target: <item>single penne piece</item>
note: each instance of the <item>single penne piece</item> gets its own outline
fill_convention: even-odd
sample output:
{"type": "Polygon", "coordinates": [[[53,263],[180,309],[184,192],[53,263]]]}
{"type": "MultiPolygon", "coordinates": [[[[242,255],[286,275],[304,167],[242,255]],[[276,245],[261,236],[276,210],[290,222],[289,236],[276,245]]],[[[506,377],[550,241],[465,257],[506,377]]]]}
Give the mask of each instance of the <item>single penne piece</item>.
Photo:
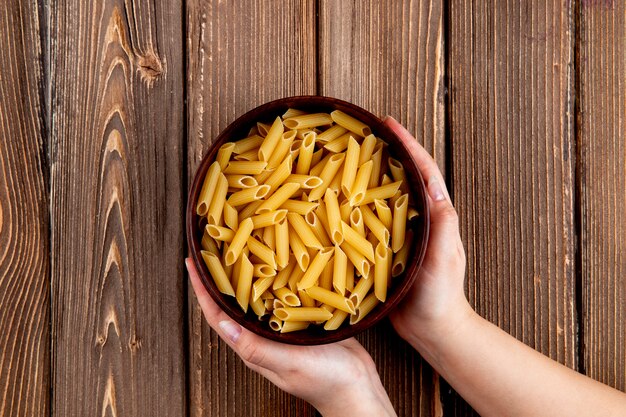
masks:
{"type": "Polygon", "coordinates": [[[320,204],[318,203],[306,201],[292,200],[291,199],[284,202],[280,207],[280,209],[284,209],[290,212],[296,213],[300,215],[305,216],[317,207],[320,204]]]}
{"type": "Polygon", "coordinates": [[[388,174],[383,174],[382,178],[381,183],[380,185],[382,186],[390,184],[393,182],[392,178],[387,175],[388,174]]]}
{"type": "Polygon", "coordinates": [[[350,325],[357,324],[359,322],[377,306],[380,302],[376,297],[374,293],[372,293],[365,298],[361,303],[361,304],[357,309],[355,314],[350,316],[350,325]]]}
{"type": "Polygon", "coordinates": [[[264,183],[270,187],[268,195],[274,192],[278,187],[284,183],[286,179],[290,176],[292,168],[292,158],[289,154],[278,166],[264,182],[264,183]]]}
{"type": "Polygon", "coordinates": [[[331,152],[337,153],[342,152],[348,147],[348,143],[351,138],[354,140],[353,133],[347,133],[325,144],[324,148],[331,152]]]}
{"type": "Polygon", "coordinates": [[[239,219],[237,210],[227,202],[224,205],[223,212],[224,224],[234,231],[236,231],[239,225],[239,219]]]}
{"type": "Polygon", "coordinates": [[[231,175],[226,175],[227,182],[229,187],[234,188],[242,188],[246,189],[258,186],[257,180],[253,176],[237,174],[231,175]]]}
{"type": "Polygon", "coordinates": [[[226,274],[218,256],[214,254],[207,251],[201,251],[201,254],[206,265],[219,291],[224,294],[232,296],[235,296],[235,292],[226,274]]]}
{"type": "Polygon", "coordinates": [[[235,144],[232,142],[227,142],[222,145],[218,150],[215,161],[219,164],[221,170],[225,170],[226,166],[230,160],[232,154],[235,147],[235,144]]]}
{"type": "Polygon", "coordinates": [[[274,315],[272,315],[269,319],[268,323],[270,328],[275,331],[281,331],[283,325],[283,321],[279,319],[274,315]]]}
{"type": "Polygon", "coordinates": [[[371,157],[372,163],[373,161],[373,166],[368,185],[368,188],[374,188],[378,186],[379,181],[382,168],[382,158],[383,148],[381,144],[378,144],[374,149],[374,151],[371,157]]]}
{"type": "Polygon", "coordinates": [[[320,176],[324,168],[328,162],[329,160],[334,154],[329,154],[325,156],[322,159],[310,169],[309,174],[315,176],[320,176]]]}
{"type": "Polygon", "coordinates": [[[273,291],[274,295],[283,302],[286,306],[293,307],[297,307],[301,305],[301,302],[297,295],[286,287],[282,287],[273,291]]]}
{"type": "Polygon", "coordinates": [[[371,134],[371,129],[367,125],[355,118],[339,110],[334,110],[330,115],[333,121],[338,125],[343,127],[348,130],[357,134],[363,137],[367,136],[371,134]]]}
{"type": "Polygon", "coordinates": [[[262,242],[263,241],[272,251],[276,252],[275,240],[274,229],[273,225],[263,228],[262,242]]]}
{"type": "Polygon", "coordinates": [[[392,227],[393,218],[391,210],[385,201],[377,198],[374,202],[376,213],[378,217],[388,231],[390,231],[392,227]]]}
{"type": "Polygon", "coordinates": [[[267,162],[263,161],[230,161],[222,172],[225,174],[257,175],[261,173],[267,166],[267,162]]]}
{"type": "MultiPolygon", "coordinates": [[[[297,284],[300,280],[304,274],[304,271],[297,265],[293,270],[293,271],[288,280],[287,286],[292,292],[296,292],[298,291],[297,286],[297,284]]],[[[307,257],[309,256],[307,252],[307,257]]]]}
{"type": "Polygon", "coordinates": [[[201,245],[202,249],[219,256],[221,255],[218,247],[215,241],[208,233],[205,228],[201,242],[201,245]]]}
{"type": "MultiPolygon", "coordinates": [[[[315,130],[308,128],[304,129],[300,129],[296,131],[296,137],[300,142],[298,145],[298,149],[300,147],[301,143],[301,142],[304,138],[308,133],[313,133],[317,134],[317,132],[315,130]]],[[[292,146],[291,150],[295,149],[292,146]]]]}
{"type": "Polygon", "coordinates": [[[258,149],[263,142],[264,138],[260,136],[255,134],[240,140],[236,141],[233,151],[234,154],[241,154],[249,151],[254,149],[254,150],[258,149]]]}
{"type": "Polygon", "coordinates": [[[226,265],[230,265],[234,264],[237,259],[240,255],[246,243],[252,232],[253,228],[253,224],[251,218],[245,218],[240,224],[231,242],[230,243],[229,248],[224,257],[226,265]]]}
{"type": "Polygon", "coordinates": [[[322,198],[325,192],[332,180],[335,176],[339,170],[342,165],[345,158],[345,153],[339,153],[331,156],[328,161],[325,165],[322,171],[319,176],[322,180],[322,184],[314,189],[309,193],[309,201],[316,201],[322,198]]]}
{"type": "Polygon", "coordinates": [[[254,201],[245,206],[244,208],[239,211],[239,218],[241,219],[245,219],[254,215],[254,214],[256,210],[263,202],[262,200],[257,200],[259,201],[254,201]]]}
{"type": "Polygon", "coordinates": [[[258,257],[264,262],[269,265],[274,269],[277,269],[277,265],[275,257],[275,253],[269,247],[262,243],[258,240],[251,236],[247,239],[247,245],[251,253],[258,257]]]}
{"type": "Polygon", "coordinates": [[[290,174],[285,181],[288,182],[298,183],[300,186],[300,188],[307,189],[312,189],[317,187],[321,185],[322,181],[320,177],[318,177],[306,174],[290,174]]]}
{"type": "Polygon", "coordinates": [[[324,329],[329,331],[338,329],[348,316],[350,314],[337,308],[334,312],[332,318],[325,322],[324,329]]]}
{"type": "Polygon", "coordinates": [[[263,299],[265,306],[266,310],[271,312],[273,309],[273,303],[274,299],[265,299],[264,301],[263,299]]]}
{"type": "Polygon", "coordinates": [[[241,265],[239,271],[239,276],[237,282],[236,298],[238,303],[241,307],[245,313],[248,308],[252,285],[253,269],[252,265],[245,254],[242,254],[242,258],[241,265]]]}
{"type": "Polygon", "coordinates": [[[250,299],[249,304],[249,305],[257,316],[259,320],[263,318],[267,313],[267,309],[266,309],[264,301],[262,299],[258,298],[259,299],[255,300],[250,299]]]}
{"type": "MultiPolygon", "coordinates": [[[[368,205],[361,205],[360,208],[363,219],[365,225],[380,242],[387,246],[389,245],[390,233],[383,222],[372,211],[368,205]]],[[[390,211],[389,213],[390,217],[391,215],[390,211]]]]}
{"type": "Polygon", "coordinates": [[[267,170],[264,170],[259,174],[254,177],[257,181],[258,184],[264,184],[271,175],[273,174],[274,170],[270,170],[266,169],[267,170]]]}
{"type": "Polygon", "coordinates": [[[257,149],[253,149],[240,154],[236,154],[233,158],[233,160],[238,161],[258,161],[258,153],[257,149]]]}
{"type": "Polygon", "coordinates": [[[267,169],[273,169],[277,167],[285,158],[289,153],[291,145],[295,139],[296,131],[291,130],[283,133],[276,147],[272,152],[270,157],[268,161],[267,169]]]}
{"type": "Polygon", "coordinates": [[[352,206],[359,205],[363,199],[367,191],[367,188],[373,167],[373,161],[368,161],[361,165],[358,170],[352,188],[350,192],[350,203],[352,206]]]}
{"type": "MultiPolygon", "coordinates": [[[[320,204],[317,209],[313,210],[318,218],[320,223],[324,229],[328,237],[332,236],[331,230],[329,225],[327,212],[325,204],[320,204]]],[[[332,246],[330,245],[324,245],[327,246],[332,246]]]]}
{"type": "Polygon", "coordinates": [[[306,113],[307,112],[292,108],[289,108],[282,116],[283,119],[287,119],[288,118],[306,114],[306,113]]]}
{"type": "Polygon", "coordinates": [[[259,161],[269,161],[271,155],[277,146],[279,142],[284,131],[284,126],[282,121],[280,117],[276,117],[269,130],[268,130],[264,140],[259,148],[259,161]]]}
{"type": "Polygon", "coordinates": [[[305,220],[315,235],[325,248],[333,245],[320,220],[315,213],[316,212],[311,211],[305,215],[305,220]]]}
{"type": "Polygon", "coordinates": [[[291,321],[326,321],[332,317],[332,313],[331,313],[325,309],[317,307],[285,307],[283,308],[275,309],[274,314],[280,319],[286,322],[291,321]]]}
{"type": "Polygon", "coordinates": [[[317,302],[307,294],[305,290],[299,290],[298,293],[298,297],[300,298],[301,304],[304,307],[315,307],[317,306],[317,302]]]}
{"type": "Polygon", "coordinates": [[[292,260],[293,262],[287,264],[283,269],[279,271],[272,285],[272,289],[276,290],[277,289],[286,286],[291,275],[293,271],[297,264],[293,258],[292,260]]]}
{"type": "MultiPolygon", "coordinates": [[[[230,265],[231,269],[232,267],[232,272],[230,277],[230,281],[233,288],[235,289],[237,288],[238,280],[240,275],[240,271],[243,257],[241,255],[234,264],[230,265]]],[[[225,253],[229,250],[225,248],[224,254],[221,257],[225,259],[225,253]]],[[[223,261],[223,265],[227,265],[224,259],[223,261]]],[[[246,252],[246,256],[248,255],[246,252]]]]}
{"type": "Polygon", "coordinates": [[[343,295],[345,292],[346,284],[347,257],[339,245],[334,245],[334,260],[333,265],[332,286],[336,292],[343,295]]]}
{"type": "Polygon", "coordinates": [[[386,301],[388,278],[389,280],[389,264],[390,260],[386,245],[379,243],[376,247],[375,254],[374,275],[374,289],[376,297],[382,302],[386,301]]]}
{"type": "Polygon", "coordinates": [[[276,298],[274,298],[273,301],[273,309],[271,310],[275,310],[279,308],[285,308],[286,306],[280,299],[276,298]]]}
{"type": "Polygon", "coordinates": [[[259,214],[276,210],[287,200],[299,189],[299,185],[296,183],[285,183],[279,188],[256,209],[255,214],[259,214]]]}
{"type": "Polygon", "coordinates": [[[254,201],[260,200],[267,196],[270,190],[270,186],[265,184],[254,187],[243,189],[232,194],[230,196],[227,201],[231,206],[236,207],[249,204],[254,201]]]}
{"type": "MultiPolygon", "coordinates": [[[[313,155],[311,159],[311,167],[314,167],[321,162],[324,156],[324,150],[323,148],[316,151],[313,154],[313,155]]],[[[320,167],[319,171],[320,173],[323,167],[324,166],[320,167]]],[[[310,170],[309,172],[310,175],[314,175],[310,170]]]]}
{"type": "Polygon", "coordinates": [[[355,314],[355,307],[353,303],[347,298],[337,293],[318,286],[314,286],[309,288],[305,291],[310,297],[320,302],[336,308],[347,312],[351,314],[355,314]]]}
{"type": "Polygon", "coordinates": [[[310,257],[305,245],[301,238],[294,230],[292,225],[289,225],[289,246],[290,246],[298,264],[303,271],[307,270],[309,266],[310,257]]]}
{"type": "Polygon", "coordinates": [[[228,243],[225,242],[222,249],[222,253],[220,257],[220,261],[222,262],[222,265],[226,274],[234,289],[236,288],[236,286],[237,278],[232,276],[233,270],[234,265],[225,265],[225,263],[223,260],[224,255],[228,249],[228,243]]]}
{"type": "Polygon", "coordinates": [[[342,232],[345,242],[346,242],[373,263],[375,262],[374,250],[370,242],[368,242],[366,238],[362,236],[355,230],[343,221],[341,223],[342,228],[342,232]]]}
{"type": "Polygon", "coordinates": [[[258,134],[265,138],[267,135],[271,127],[271,125],[270,124],[266,124],[261,122],[257,122],[256,126],[258,134]]]}
{"type": "Polygon", "coordinates": [[[419,216],[419,212],[413,207],[408,207],[407,214],[407,220],[413,220],[414,218],[419,216]]]}
{"type": "Polygon", "coordinates": [[[404,168],[401,162],[389,156],[388,161],[388,166],[394,181],[401,181],[401,185],[400,188],[404,194],[409,192],[409,191],[404,168]]]}
{"type": "MultiPolygon", "coordinates": [[[[370,264],[364,255],[360,252],[356,250],[353,246],[348,243],[344,241],[340,246],[350,261],[361,275],[362,277],[368,277],[370,273],[370,264]]],[[[345,287],[349,288],[348,283],[345,287]]]]}
{"type": "MultiPolygon", "coordinates": [[[[369,134],[371,135],[366,136],[362,142],[360,148],[359,162],[359,166],[372,159],[372,155],[375,147],[377,143],[375,135],[369,134]]],[[[369,184],[369,177],[368,182],[369,184]]]]}
{"type": "Polygon", "coordinates": [[[284,218],[274,224],[275,229],[276,251],[276,260],[279,268],[287,268],[289,261],[289,232],[288,223],[286,219],[286,213],[284,218]]]}
{"type": "Polygon", "coordinates": [[[324,131],[318,135],[317,140],[321,143],[327,143],[341,136],[348,131],[343,127],[338,125],[334,125],[324,131]]]}
{"type": "Polygon", "coordinates": [[[274,280],[275,280],[275,276],[270,276],[268,277],[260,278],[256,280],[252,286],[252,299],[255,300],[261,297],[272,285],[274,280]]]}
{"type": "Polygon", "coordinates": [[[229,228],[210,224],[205,227],[206,232],[208,233],[210,237],[218,241],[231,242],[235,234],[235,232],[229,228]]]}
{"type": "Polygon", "coordinates": [[[344,240],[341,227],[341,218],[337,196],[331,189],[327,189],[324,197],[325,209],[327,217],[327,220],[330,232],[330,238],[334,244],[341,244],[344,240]]]}
{"type": "Polygon", "coordinates": [[[349,298],[352,302],[356,308],[358,308],[374,284],[374,279],[370,277],[362,277],[355,286],[349,298]]]}
{"type": "Polygon", "coordinates": [[[400,182],[395,182],[387,185],[374,188],[368,189],[365,193],[362,200],[355,205],[360,205],[369,204],[373,202],[378,199],[383,199],[392,198],[398,190],[399,192],[400,182]]]}
{"type": "Polygon", "coordinates": [[[224,204],[226,200],[226,196],[228,191],[228,184],[226,179],[223,174],[219,173],[216,187],[210,203],[207,216],[207,220],[209,224],[213,224],[217,225],[221,224],[221,222],[224,204]]]}
{"type": "Polygon", "coordinates": [[[365,226],[361,210],[359,207],[355,207],[350,214],[349,218],[350,226],[353,229],[358,232],[361,236],[366,237],[365,226]]]}
{"type": "Polygon", "coordinates": [[[308,114],[295,116],[284,120],[284,124],[287,128],[292,129],[299,129],[312,128],[320,126],[328,125],[332,124],[333,121],[330,115],[326,113],[315,113],[313,114],[308,114]]]}
{"type": "MultiPolygon", "coordinates": [[[[309,288],[315,284],[333,254],[333,249],[329,248],[325,248],[320,250],[313,260],[310,265],[306,270],[300,281],[297,284],[298,291],[309,288]]],[[[316,319],[319,320],[325,320],[323,319],[316,319]]]]}
{"type": "Polygon", "coordinates": [[[358,164],[360,152],[360,145],[352,136],[348,143],[341,182],[341,189],[346,197],[350,197],[350,193],[355,180],[359,165],[358,164]]]}
{"type": "MultiPolygon", "coordinates": [[[[334,261],[334,256],[329,259],[329,260],[325,266],[319,278],[319,282],[318,286],[328,290],[332,290],[333,286],[332,285],[333,281],[334,261]]],[[[334,248],[333,253],[334,255],[334,248]]]]}
{"type": "Polygon", "coordinates": [[[259,229],[264,228],[275,225],[285,219],[287,215],[287,210],[279,210],[268,212],[250,217],[252,221],[253,225],[253,229],[259,229]]]}
{"type": "Polygon", "coordinates": [[[355,270],[354,266],[351,261],[348,260],[346,270],[346,290],[352,292],[354,288],[354,280],[355,270]]]}
{"type": "Polygon", "coordinates": [[[253,276],[256,277],[265,279],[266,278],[270,278],[274,279],[276,275],[276,270],[274,270],[271,266],[264,264],[254,264],[253,276]]]}
{"type": "Polygon", "coordinates": [[[411,229],[406,231],[404,243],[401,249],[397,252],[393,258],[391,266],[391,277],[397,277],[402,273],[406,267],[408,256],[411,246],[413,238],[413,233],[411,229]]]}
{"type": "Polygon", "coordinates": [[[307,321],[284,321],[280,332],[283,333],[295,332],[296,331],[304,330],[308,327],[310,323],[307,321]]]}
{"type": "Polygon", "coordinates": [[[404,194],[394,203],[393,216],[393,221],[391,235],[391,247],[394,253],[396,253],[401,249],[404,244],[405,238],[406,223],[408,204],[408,194],[404,194]]]}
{"type": "Polygon", "coordinates": [[[322,243],[319,241],[305,220],[300,214],[289,212],[287,215],[288,222],[293,229],[299,236],[306,247],[312,247],[318,249],[322,249],[323,247],[322,243]]]}
{"type": "Polygon", "coordinates": [[[216,161],[211,164],[208,170],[198,198],[198,203],[196,207],[196,213],[200,216],[205,216],[207,213],[218,183],[219,176],[221,171],[219,163],[216,161]]]}
{"type": "Polygon", "coordinates": [[[341,179],[343,174],[344,168],[343,164],[328,185],[328,189],[329,188],[339,195],[340,193],[341,195],[341,179]]]}
{"type": "Polygon", "coordinates": [[[311,132],[306,134],[303,140],[299,149],[298,160],[296,167],[295,174],[308,174],[310,169],[313,155],[314,151],[314,147],[316,140],[316,136],[315,132],[311,132]]]}

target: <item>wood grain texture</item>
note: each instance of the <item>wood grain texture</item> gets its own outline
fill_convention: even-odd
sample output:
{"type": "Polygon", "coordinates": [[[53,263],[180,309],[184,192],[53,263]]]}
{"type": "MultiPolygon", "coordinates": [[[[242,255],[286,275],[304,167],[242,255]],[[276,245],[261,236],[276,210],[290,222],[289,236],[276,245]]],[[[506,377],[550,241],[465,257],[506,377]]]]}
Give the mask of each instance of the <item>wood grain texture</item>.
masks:
{"type": "Polygon", "coordinates": [[[87,3],[76,0],[51,3],[50,15],[51,109],[53,116],[49,148],[51,156],[51,210],[53,385],[52,413],[56,416],[174,416],[186,413],[184,345],[183,240],[183,185],[185,170],[183,159],[184,108],[183,103],[184,80],[183,65],[182,5],[175,1],[109,1],[87,3]]]}
{"type": "MultiPolygon", "coordinates": [[[[574,162],[573,107],[573,19],[565,1],[522,1],[450,2],[449,21],[450,126],[454,200],[459,214],[461,231],[468,257],[467,290],[470,301],[480,314],[525,343],[567,366],[577,368],[575,286],[574,162]]],[[[461,400],[452,396],[446,399],[450,415],[466,415],[461,400]]]]}
{"type": "Polygon", "coordinates": [[[583,367],[588,376],[622,390],[626,390],[626,141],[626,4],[622,1],[599,1],[583,0],[578,2],[579,30],[577,64],[579,76],[578,90],[580,107],[578,112],[581,207],[581,229],[582,313],[583,367]]]}
{"type": "MultiPolygon", "coordinates": [[[[187,59],[188,141],[188,161],[190,180],[207,148],[219,132],[243,113],[270,100],[295,95],[316,93],[316,35],[314,2],[297,0],[237,2],[187,0],[187,35],[188,55],[187,59]]],[[[284,393],[260,376],[247,369],[241,361],[205,322],[192,290],[189,289],[189,388],[190,416],[302,416],[315,415],[315,410],[303,401],[284,393]]]]}
{"type": "MultiPolygon", "coordinates": [[[[437,0],[421,2],[407,1],[323,1],[319,2],[319,42],[320,94],[347,100],[383,117],[389,113],[403,123],[434,156],[445,173],[444,98],[443,2],[437,0]]],[[[438,379],[432,370],[411,347],[397,336],[387,321],[358,338],[372,355],[393,405],[400,416],[432,416],[441,414],[438,379]]]]}
{"type": "Polygon", "coordinates": [[[0,111],[0,417],[49,416],[50,362],[49,321],[50,300],[49,225],[47,185],[47,167],[44,143],[45,133],[44,73],[42,57],[42,32],[46,32],[36,3],[11,0],[3,3],[0,13],[0,111]]]}

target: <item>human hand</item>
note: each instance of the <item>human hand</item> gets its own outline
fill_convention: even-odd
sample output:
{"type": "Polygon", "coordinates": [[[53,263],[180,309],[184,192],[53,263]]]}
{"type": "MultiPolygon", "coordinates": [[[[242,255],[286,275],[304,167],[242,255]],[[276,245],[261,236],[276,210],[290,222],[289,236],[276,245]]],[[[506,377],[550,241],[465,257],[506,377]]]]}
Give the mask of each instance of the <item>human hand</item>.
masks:
{"type": "Polygon", "coordinates": [[[185,261],[193,288],[208,323],[219,335],[240,357],[249,368],[257,372],[282,389],[309,402],[326,417],[331,416],[359,415],[368,416],[395,416],[394,410],[382,385],[374,364],[369,354],[354,338],[331,344],[316,346],[293,346],[269,340],[250,332],[228,317],[213,300],[204,287],[193,262],[189,258],[185,261]]]}
{"type": "Polygon", "coordinates": [[[416,162],[427,185],[430,208],[430,233],[428,245],[424,260],[415,283],[400,305],[390,315],[391,321],[399,335],[407,340],[419,349],[425,348],[429,338],[436,338],[452,330],[450,328],[474,313],[465,297],[463,285],[466,261],[458,226],[458,216],[452,204],[442,175],[435,161],[408,131],[394,119],[388,116],[384,122],[409,148],[411,156],[416,162]]]}

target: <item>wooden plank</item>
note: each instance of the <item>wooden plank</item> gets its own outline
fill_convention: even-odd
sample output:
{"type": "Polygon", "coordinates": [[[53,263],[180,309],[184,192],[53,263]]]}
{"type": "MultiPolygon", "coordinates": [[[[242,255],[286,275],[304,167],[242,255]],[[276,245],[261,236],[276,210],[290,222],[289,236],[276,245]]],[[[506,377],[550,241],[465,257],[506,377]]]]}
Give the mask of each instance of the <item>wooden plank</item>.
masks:
{"type": "Polygon", "coordinates": [[[580,165],[579,181],[581,197],[581,261],[582,281],[581,290],[583,323],[581,330],[583,369],[591,377],[624,391],[626,387],[626,141],[626,4],[622,1],[596,1],[584,0],[578,3],[579,29],[577,64],[579,76],[579,91],[578,133],[580,165]]]}
{"type": "Polygon", "coordinates": [[[39,8],[35,2],[4,1],[0,15],[0,138],[0,416],[46,416],[50,414],[49,391],[50,343],[49,339],[50,299],[49,220],[47,182],[47,164],[44,145],[45,135],[44,71],[42,58],[42,42],[46,35],[39,8]]]}
{"type": "Polygon", "coordinates": [[[52,266],[53,414],[60,416],[100,415],[105,416],[181,416],[186,413],[183,272],[184,242],[183,181],[186,169],[183,161],[184,103],[182,5],[175,1],[107,1],[87,3],[76,0],[51,3],[51,105],[53,117],[49,147],[51,156],[51,240],[52,266]]]}
{"type": "MultiPolygon", "coordinates": [[[[569,367],[577,368],[575,288],[574,158],[572,66],[573,62],[573,23],[568,3],[556,0],[527,2],[497,1],[473,2],[469,1],[451,2],[449,19],[450,127],[454,199],[460,218],[461,232],[468,256],[467,291],[471,302],[479,313],[525,343],[569,367]]],[[[452,414],[464,415],[462,401],[454,397],[447,400],[452,414]]]]}
{"type": "MultiPolygon", "coordinates": [[[[434,0],[423,2],[401,1],[322,1],[320,3],[320,36],[319,45],[320,73],[320,94],[337,97],[357,104],[381,116],[390,114],[404,124],[436,158],[445,173],[443,59],[443,19],[442,1],[434,0]]],[[[387,322],[359,338],[373,357],[391,401],[399,415],[428,416],[441,414],[438,379],[432,370],[409,345],[400,339],[387,322]]]]}
{"type": "MultiPolygon", "coordinates": [[[[187,0],[188,84],[188,163],[190,180],[208,147],[221,131],[240,115],[262,103],[281,97],[316,93],[316,36],[314,3],[293,0],[277,1],[227,2],[187,0]]],[[[281,391],[263,378],[246,368],[238,357],[217,336],[206,324],[190,287],[189,300],[189,368],[190,412],[192,416],[210,415],[223,416],[298,416],[316,415],[314,409],[304,402],[281,391]]]]}

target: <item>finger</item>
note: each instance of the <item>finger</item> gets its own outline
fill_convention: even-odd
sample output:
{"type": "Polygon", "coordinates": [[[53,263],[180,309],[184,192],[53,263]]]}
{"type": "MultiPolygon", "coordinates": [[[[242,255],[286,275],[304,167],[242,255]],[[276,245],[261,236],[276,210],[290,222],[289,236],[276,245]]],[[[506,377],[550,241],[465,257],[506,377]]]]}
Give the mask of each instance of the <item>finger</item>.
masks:
{"type": "Polygon", "coordinates": [[[409,150],[409,151],[416,161],[419,168],[425,181],[429,181],[430,177],[435,177],[440,181],[445,196],[449,199],[449,194],[443,180],[443,176],[436,162],[417,140],[397,121],[392,116],[388,116],[384,119],[384,123],[393,131],[409,150]]]}
{"type": "Polygon", "coordinates": [[[293,365],[291,362],[299,360],[297,348],[263,338],[247,330],[231,319],[214,301],[202,283],[198,272],[191,259],[187,258],[185,262],[194,291],[208,324],[253,370],[260,372],[262,367],[277,373],[293,365]]]}
{"type": "Polygon", "coordinates": [[[464,258],[464,252],[459,231],[458,215],[448,198],[445,198],[437,180],[432,177],[428,185],[428,194],[430,210],[430,226],[429,241],[427,249],[427,263],[431,261],[436,265],[446,268],[453,257],[459,257],[464,258]]]}

